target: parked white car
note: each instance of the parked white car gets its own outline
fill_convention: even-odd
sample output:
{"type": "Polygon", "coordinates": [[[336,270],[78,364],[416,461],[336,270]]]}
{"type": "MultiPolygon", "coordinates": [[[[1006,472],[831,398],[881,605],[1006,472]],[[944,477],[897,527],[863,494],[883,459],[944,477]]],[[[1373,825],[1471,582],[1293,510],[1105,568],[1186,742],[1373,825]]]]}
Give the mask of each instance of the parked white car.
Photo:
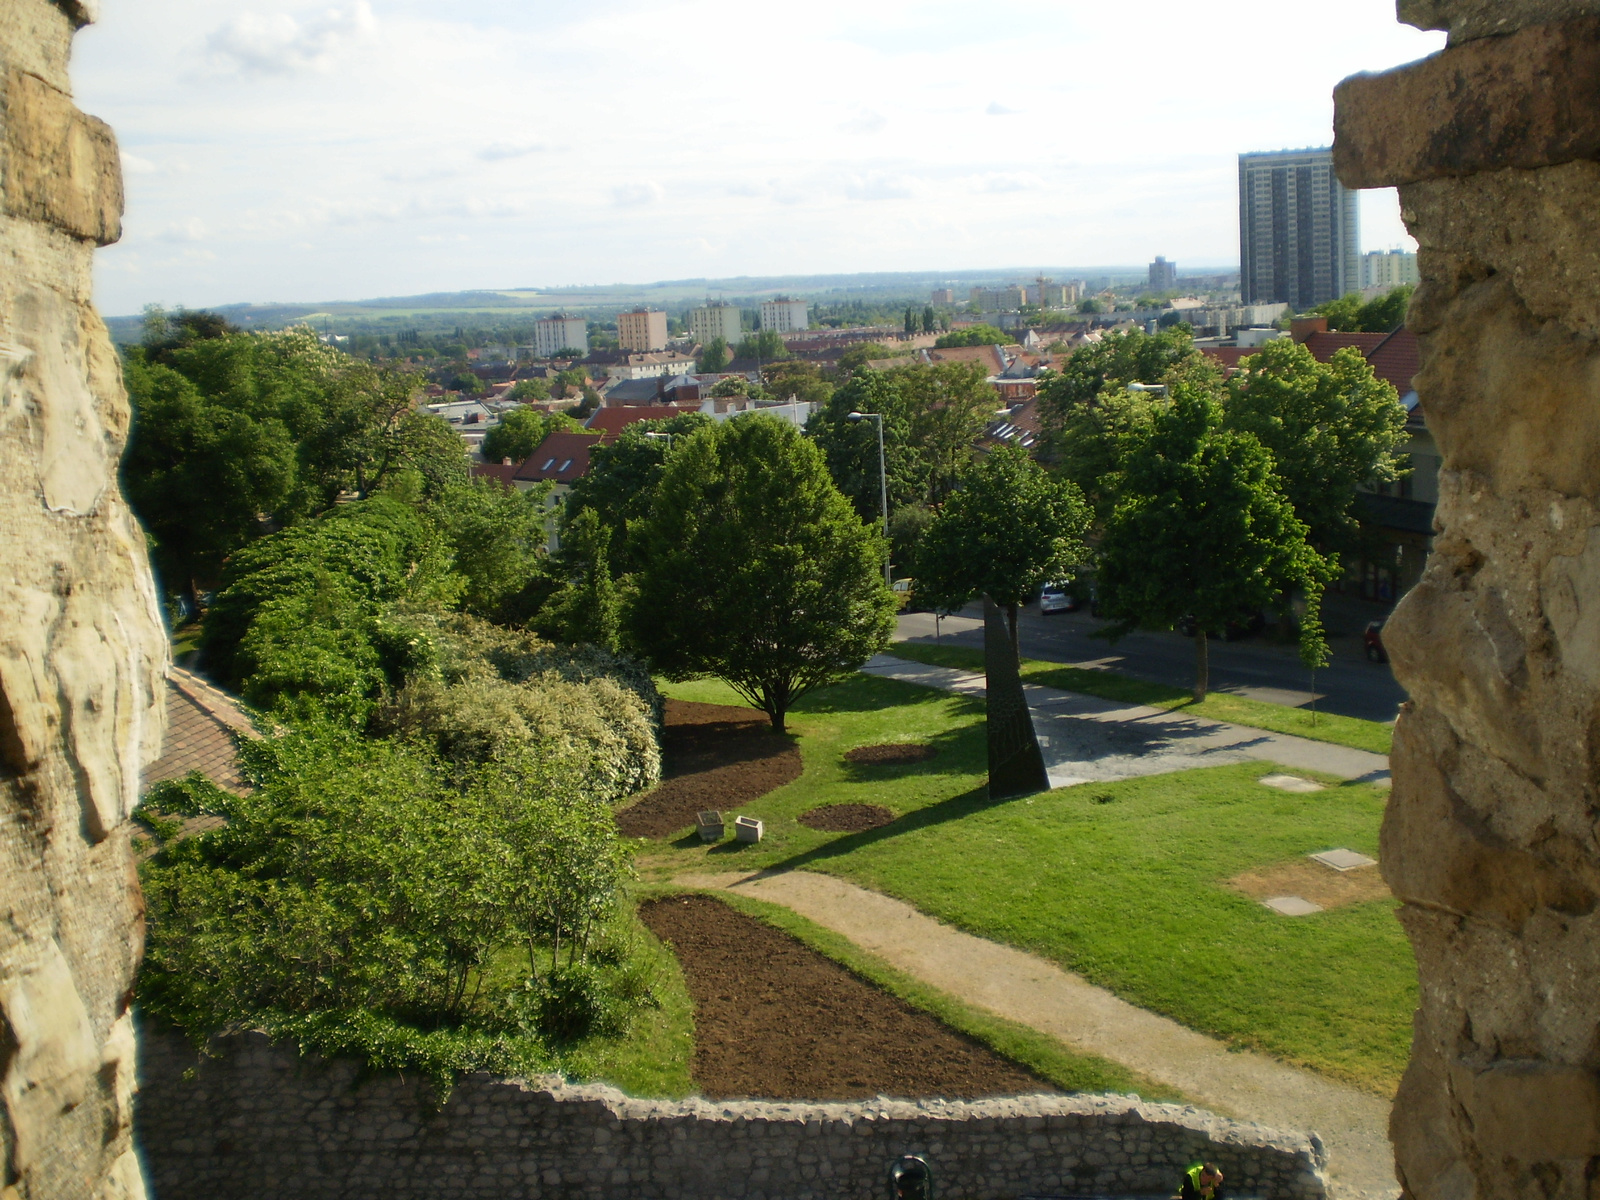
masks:
{"type": "Polygon", "coordinates": [[[1039,601],[1039,610],[1041,615],[1060,612],[1073,612],[1082,607],[1083,600],[1071,582],[1055,582],[1045,584],[1041,590],[1039,601]]]}

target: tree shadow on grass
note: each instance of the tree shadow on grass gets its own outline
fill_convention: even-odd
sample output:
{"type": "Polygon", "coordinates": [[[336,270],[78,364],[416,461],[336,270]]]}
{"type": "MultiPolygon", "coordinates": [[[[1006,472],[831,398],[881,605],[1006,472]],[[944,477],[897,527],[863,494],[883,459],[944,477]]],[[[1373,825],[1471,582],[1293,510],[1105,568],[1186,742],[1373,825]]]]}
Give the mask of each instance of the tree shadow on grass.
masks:
{"type": "Polygon", "coordinates": [[[992,801],[986,783],[958,795],[908,813],[887,824],[868,830],[848,834],[770,865],[758,873],[757,878],[798,870],[817,862],[846,855],[885,840],[943,824],[1029,798],[1021,795],[992,801]]]}

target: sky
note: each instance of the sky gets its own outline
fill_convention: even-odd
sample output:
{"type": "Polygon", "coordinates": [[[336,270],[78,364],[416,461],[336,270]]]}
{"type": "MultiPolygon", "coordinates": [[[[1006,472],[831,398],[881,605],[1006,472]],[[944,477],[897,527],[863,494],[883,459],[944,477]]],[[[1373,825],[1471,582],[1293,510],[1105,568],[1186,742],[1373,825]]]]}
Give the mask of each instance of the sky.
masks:
{"type": "MultiPolygon", "coordinates": [[[[964,0],[810,0],[801,6],[690,0],[104,0],[101,22],[78,35],[72,72],[78,106],[112,123],[122,147],[127,196],[124,239],[98,256],[97,300],[110,315],[169,305],[345,300],[444,291],[769,274],[980,269],[1003,266],[1140,264],[1162,254],[1185,268],[1238,263],[1236,154],[1330,143],[1333,86],[1347,74],[1410,62],[1443,46],[1443,36],[1396,25],[1393,0],[1213,0],[1015,0],[999,11],[964,0]]],[[[1364,249],[1410,248],[1392,191],[1363,194],[1364,249]]]]}

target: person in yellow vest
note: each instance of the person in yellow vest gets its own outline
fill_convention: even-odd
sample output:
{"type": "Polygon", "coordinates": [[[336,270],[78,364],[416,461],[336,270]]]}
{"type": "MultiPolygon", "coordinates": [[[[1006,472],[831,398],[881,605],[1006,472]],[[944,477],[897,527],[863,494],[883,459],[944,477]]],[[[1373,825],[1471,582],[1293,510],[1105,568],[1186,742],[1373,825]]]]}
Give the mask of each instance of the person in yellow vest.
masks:
{"type": "Polygon", "coordinates": [[[1225,1200],[1223,1183],[1224,1177],[1219,1167],[1210,1162],[1197,1162],[1190,1166],[1184,1173],[1180,1188],[1180,1200],[1225,1200]]]}

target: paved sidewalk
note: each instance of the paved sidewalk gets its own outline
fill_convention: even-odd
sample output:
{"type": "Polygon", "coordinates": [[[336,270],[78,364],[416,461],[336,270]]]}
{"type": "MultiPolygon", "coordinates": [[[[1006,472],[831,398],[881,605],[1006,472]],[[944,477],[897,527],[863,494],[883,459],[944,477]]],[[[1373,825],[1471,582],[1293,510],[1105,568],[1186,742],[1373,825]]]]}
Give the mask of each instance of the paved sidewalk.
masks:
{"type": "MultiPolygon", "coordinates": [[[[1023,685],[1053,788],[1258,760],[1364,782],[1385,783],[1390,779],[1387,757],[1328,743],[1202,718],[1179,715],[1163,709],[1119,703],[1050,687],[1023,685]]],[[[917,663],[887,655],[877,655],[862,668],[863,672],[979,698],[986,692],[984,675],[917,663]]]]}
{"type": "Polygon", "coordinates": [[[947,927],[900,901],[815,872],[793,871],[773,874],[703,874],[679,876],[677,883],[698,888],[725,889],[780,904],[843,936],[902,971],[961,1000],[1033,1028],[1081,1050],[1118,1062],[1171,1086],[1224,1115],[1269,1126],[1314,1131],[1328,1149],[1331,1196],[1338,1200],[1387,1200],[1398,1194],[1386,1132],[1390,1104],[1382,1098],[1247,1051],[1233,1051],[1222,1043],[1132,1005],[1041,958],[947,927]]]}

